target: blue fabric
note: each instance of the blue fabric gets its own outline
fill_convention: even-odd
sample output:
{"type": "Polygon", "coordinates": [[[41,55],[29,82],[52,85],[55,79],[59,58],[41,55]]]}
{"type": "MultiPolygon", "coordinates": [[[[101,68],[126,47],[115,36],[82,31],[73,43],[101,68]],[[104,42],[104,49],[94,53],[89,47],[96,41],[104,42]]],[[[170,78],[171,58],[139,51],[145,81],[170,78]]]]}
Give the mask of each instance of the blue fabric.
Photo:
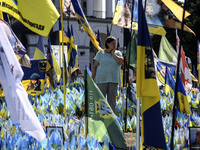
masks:
{"type": "MultiPolygon", "coordinates": [[[[121,73],[120,71],[121,65],[118,64],[114,58],[111,53],[105,53],[100,51],[99,50],[94,59],[99,63],[98,67],[97,67],[95,79],[96,83],[107,83],[109,82],[121,84],[121,73]]],[[[121,52],[116,50],[115,53],[118,56],[122,56],[121,52]]]]}

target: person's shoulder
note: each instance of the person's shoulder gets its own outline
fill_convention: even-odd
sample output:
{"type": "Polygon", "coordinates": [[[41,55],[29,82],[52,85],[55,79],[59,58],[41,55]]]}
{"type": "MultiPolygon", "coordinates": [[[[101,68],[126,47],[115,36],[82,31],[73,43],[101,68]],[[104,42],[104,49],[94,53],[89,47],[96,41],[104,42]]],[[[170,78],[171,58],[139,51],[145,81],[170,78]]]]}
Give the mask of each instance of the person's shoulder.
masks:
{"type": "Polygon", "coordinates": [[[119,55],[123,55],[122,54],[120,50],[115,50],[115,54],[119,55]]]}

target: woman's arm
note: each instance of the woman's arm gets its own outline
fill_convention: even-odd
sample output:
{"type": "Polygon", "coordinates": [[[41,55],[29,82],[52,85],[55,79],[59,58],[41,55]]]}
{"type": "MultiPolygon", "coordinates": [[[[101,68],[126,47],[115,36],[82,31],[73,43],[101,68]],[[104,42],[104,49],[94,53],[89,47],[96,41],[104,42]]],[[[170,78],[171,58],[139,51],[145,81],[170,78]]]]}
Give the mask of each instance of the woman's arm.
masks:
{"type": "Polygon", "coordinates": [[[97,68],[99,64],[95,59],[94,62],[94,63],[92,71],[92,79],[94,80],[95,79],[96,71],[97,68]]]}
{"type": "Polygon", "coordinates": [[[115,50],[112,50],[111,53],[114,58],[119,65],[122,65],[124,60],[123,57],[124,56],[118,56],[115,54],[115,50]]]}

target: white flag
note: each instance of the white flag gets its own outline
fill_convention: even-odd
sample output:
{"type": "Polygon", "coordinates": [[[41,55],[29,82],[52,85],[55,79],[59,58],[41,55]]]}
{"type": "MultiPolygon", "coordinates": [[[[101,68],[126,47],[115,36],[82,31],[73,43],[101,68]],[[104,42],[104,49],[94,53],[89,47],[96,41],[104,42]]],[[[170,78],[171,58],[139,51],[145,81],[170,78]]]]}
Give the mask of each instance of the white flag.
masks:
{"type": "Polygon", "coordinates": [[[18,123],[21,125],[21,129],[29,134],[35,138],[40,142],[44,140],[46,136],[38,119],[28,99],[28,98],[27,94],[21,82],[23,76],[23,72],[17,59],[10,44],[6,34],[3,29],[1,22],[0,25],[0,81],[2,85],[4,92],[7,105],[8,109],[9,110],[11,119],[13,123],[18,123]]]}

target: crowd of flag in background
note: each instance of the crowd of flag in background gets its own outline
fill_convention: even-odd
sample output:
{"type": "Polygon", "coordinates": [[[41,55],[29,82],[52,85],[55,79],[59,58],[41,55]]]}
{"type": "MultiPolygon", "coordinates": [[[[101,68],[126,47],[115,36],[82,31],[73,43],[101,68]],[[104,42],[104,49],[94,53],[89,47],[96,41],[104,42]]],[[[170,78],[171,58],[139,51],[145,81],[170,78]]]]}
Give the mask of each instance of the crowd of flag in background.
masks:
{"type": "MultiPolygon", "coordinates": [[[[16,1],[10,0],[0,0],[0,10],[11,15],[20,21],[28,28],[39,35],[39,38],[33,59],[30,61],[25,57],[26,51],[22,44],[17,38],[8,24],[4,20],[0,20],[0,30],[1,34],[0,43],[0,82],[5,92],[0,91],[1,97],[0,116],[1,130],[0,145],[2,149],[24,148],[49,149],[56,148],[69,149],[99,149],[120,148],[125,149],[126,145],[122,130],[126,126],[129,131],[136,130],[135,104],[128,102],[128,111],[127,124],[125,124],[122,115],[122,103],[126,98],[122,95],[121,88],[118,89],[116,114],[113,113],[105,99],[88,73],[85,73],[86,83],[80,77],[72,83],[62,84],[58,87],[57,84],[60,80],[61,76],[61,70],[52,52],[51,43],[49,32],[60,16],[51,0],[35,1],[31,3],[20,0],[16,1]],[[88,101],[90,107],[87,111],[88,119],[88,126],[86,126],[82,109],[82,104],[85,103],[84,94],[88,96],[88,101]],[[42,36],[48,36],[48,41],[47,54],[45,51],[42,36]],[[46,129],[50,126],[57,126],[51,135],[46,129]],[[26,64],[21,62],[22,68],[17,60],[26,60],[26,64]],[[63,135],[60,134],[59,127],[63,127],[63,135]],[[67,100],[63,102],[63,94],[67,100]],[[106,110],[99,110],[100,106],[106,110]],[[84,132],[87,127],[89,132],[84,132]],[[27,97],[26,90],[29,95],[27,97]]],[[[197,79],[192,75],[186,62],[184,50],[181,45],[180,73],[182,74],[178,77],[178,89],[175,91],[175,72],[177,60],[177,52],[179,52],[180,40],[176,31],[176,52],[165,37],[166,32],[163,27],[181,29],[183,9],[172,1],[163,0],[155,5],[151,5],[154,1],[148,1],[144,12],[142,1],[138,0],[133,1],[132,10],[128,7],[130,2],[125,0],[118,0],[116,4],[116,9],[113,19],[112,24],[127,28],[131,28],[138,31],[138,42],[136,47],[136,37],[135,33],[132,34],[131,41],[127,47],[126,56],[131,67],[136,67],[136,50],[137,48],[137,88],[133,87],[132,97],[136,102],[136,95],[142,99],[141,108],[142,125],[140,147],[152,147],[162,149],[169,149],[171,139],[170,134],[174,129],[171,128],[172,120],[172,114],[163,115],[161,114],[172,110],[174,97],[174,92],[178,93],[178,108],[176,111],[176,125],[175,136],[173,143],[175,149],[188,148],[189,130],[188,126],[200,126],[200,121],[199,114],[193,113],[190,108],[199,108],[199,90],[192,87],[192,80],[197,82],[197,79]],[[159,53],[159,58],[155,58],[154,52],[152,48],[149,33],[155,33],[162,36],[159,53]],[[159,7],[153,12],[147,11],[159,7]],[[162,7],[162,13],[159,11],[162,7]]],[[[73,31],[73,27],[67,26],[67,33],[63,28],[63,22],[59,22],[59,42],[67,44],[67,52],[64,52],[64,65],[74,68],[78,66],[77,57],[77,46],[74,42],[73,31]]],[[[102,51],[102,48],[99,31],[96,38],[83,12],[78,0],[65,0],[61,2],[70,2],[76,15],[84,30],[88,35],[91,41],[98,50],[102,51]]],[[[195,34],[190,28],[185,25],[183,30],[195,34]]],[[[197,41],[198,61],[199,65],[200,45],[197,41]]],[[[186,11],[184,19],[191,14],[186,11]]]]}

